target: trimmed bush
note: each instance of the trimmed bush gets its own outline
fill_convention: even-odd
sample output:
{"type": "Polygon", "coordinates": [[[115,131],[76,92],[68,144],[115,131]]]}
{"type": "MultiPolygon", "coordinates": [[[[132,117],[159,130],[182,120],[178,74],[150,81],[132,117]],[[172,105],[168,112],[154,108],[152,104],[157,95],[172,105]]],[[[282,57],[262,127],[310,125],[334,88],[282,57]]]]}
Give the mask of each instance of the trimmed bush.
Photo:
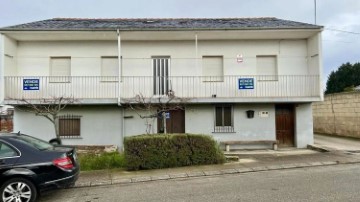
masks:
{"type": "Polygon", "coordinates": [[[125,166],[125,157],[123,153],[113,152],[109,153],[93,154],[95,153],[89,154],[85,154],[79,155],[80,170],[84,171],[93,170],[110,169],[119,168],[124,168],[125,166]]]}
{"type": "Polygon", "coordinates": [[[142,135],[130,137],[126,137],[124,143],[126,165],[129,170],[152,169],[175,167],[194,165],[215,164],[223,163],[225,160],[224,156],[217,143],[211,137],[206,135],[184,134],[154,134],[150,135],[142,135]]]}

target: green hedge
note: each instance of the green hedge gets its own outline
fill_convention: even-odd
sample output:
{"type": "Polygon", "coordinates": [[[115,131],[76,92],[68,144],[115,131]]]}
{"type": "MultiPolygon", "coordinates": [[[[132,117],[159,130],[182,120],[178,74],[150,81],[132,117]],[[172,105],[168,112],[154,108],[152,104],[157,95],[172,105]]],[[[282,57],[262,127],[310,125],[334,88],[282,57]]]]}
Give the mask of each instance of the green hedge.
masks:
{"type": "Polygon", "coordinates": [[[185,166],[194,165],[214,164],[223,163],[225,160],[224,156],[218,145],[210,136],[206,135],[182,134],[152,134],[150,135],[142,135],[130,137],[126,137],[124,143],[126,165],[129,170],[150,169],[164,168],[185,166]]]}
{"type": "Polygon", "coordinates": [[[123,153],[113,152],[109,153],[93,154],[83,154],[79,155],[79,158],[80,168],[82,171],[97,170],[105,169],[124,168],[125,166],[125,158],[123,153]]]}

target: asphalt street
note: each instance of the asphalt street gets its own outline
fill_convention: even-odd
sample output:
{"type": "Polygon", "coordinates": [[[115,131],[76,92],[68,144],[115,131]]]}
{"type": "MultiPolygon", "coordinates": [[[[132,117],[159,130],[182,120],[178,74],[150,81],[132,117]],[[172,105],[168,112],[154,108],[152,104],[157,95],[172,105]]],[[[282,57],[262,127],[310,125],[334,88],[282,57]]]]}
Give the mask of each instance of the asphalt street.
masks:
{"type": "Polygon", "coordinates": [[[214,177],[206,177],[161,181],[157,181],[129,184],[69,189],[56,191],[45,194],[40,200],[42,202],[50,201],[57,202],[97,202],[124,201],[128,202],[137,201],[194,201],[198,202],[219,201],[360,201],[360,164],[350,164],[348,165],[322,166],[297,169],[279,170],[239,174],[221,175],[214,177]]]}

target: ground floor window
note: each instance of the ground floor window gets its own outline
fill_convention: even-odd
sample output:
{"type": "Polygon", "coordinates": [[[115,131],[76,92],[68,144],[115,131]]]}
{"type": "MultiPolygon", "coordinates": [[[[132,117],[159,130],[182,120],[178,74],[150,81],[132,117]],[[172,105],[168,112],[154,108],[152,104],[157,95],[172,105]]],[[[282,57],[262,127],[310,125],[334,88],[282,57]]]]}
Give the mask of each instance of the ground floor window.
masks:
{"type": "Polygon", "coordinates": [[[233,121],[233,106],[231,105],[223,105],[219,106],[215,106],[215,123],[214,132],[234,132],[233,121]]]}
{"type": "Polygon", "coordinates": [[[81,116],[68,114],[69,115],[63,115],[59,117],[59,135],[62,137],[67,138],[80,137],[81,119],[80,121],[81,116]]]}

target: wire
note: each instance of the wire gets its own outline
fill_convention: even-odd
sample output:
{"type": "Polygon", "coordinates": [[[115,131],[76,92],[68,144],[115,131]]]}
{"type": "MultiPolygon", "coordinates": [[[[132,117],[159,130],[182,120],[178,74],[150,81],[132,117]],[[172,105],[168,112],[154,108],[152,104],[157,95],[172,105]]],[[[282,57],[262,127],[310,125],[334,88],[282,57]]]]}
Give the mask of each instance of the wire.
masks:
{"type": "Polygon", "coordinates": [[[333,31],[346,33],[351,34],[360,35],[360,33],[356,32],[341,30],[339,29],[325,28],[325,30],[333,31]]]}

